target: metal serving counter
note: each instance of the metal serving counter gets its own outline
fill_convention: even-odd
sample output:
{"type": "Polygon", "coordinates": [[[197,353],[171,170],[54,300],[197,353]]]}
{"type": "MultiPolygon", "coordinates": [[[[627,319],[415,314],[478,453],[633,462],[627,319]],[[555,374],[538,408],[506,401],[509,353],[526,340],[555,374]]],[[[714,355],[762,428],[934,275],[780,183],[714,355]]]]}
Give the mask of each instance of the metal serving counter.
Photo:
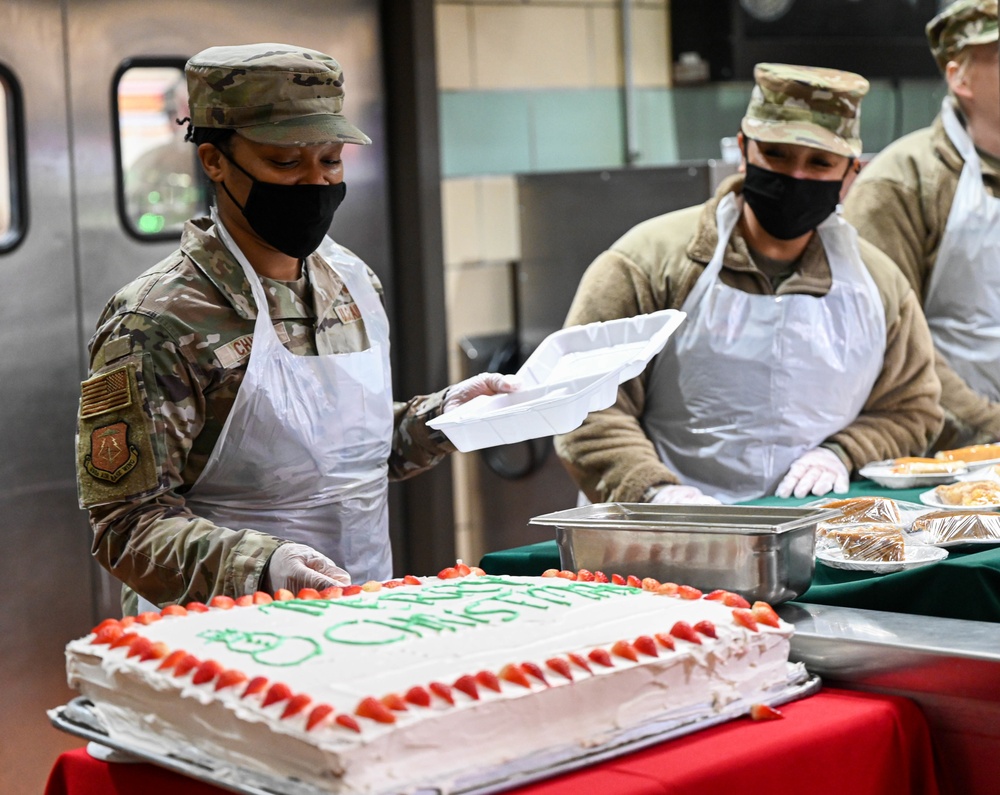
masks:
{"type": "Polygon", "coordinates": [[[931,728],[939,779],[944,793],[991,793],[1000,787],[1000,624],[791,602],[777,608],[780,615],[797,627],[792,643],[792,659],[803,662],[809,671],[822,677],[825,683],[847,688],[909,697],[921,707],[931,728]]]}

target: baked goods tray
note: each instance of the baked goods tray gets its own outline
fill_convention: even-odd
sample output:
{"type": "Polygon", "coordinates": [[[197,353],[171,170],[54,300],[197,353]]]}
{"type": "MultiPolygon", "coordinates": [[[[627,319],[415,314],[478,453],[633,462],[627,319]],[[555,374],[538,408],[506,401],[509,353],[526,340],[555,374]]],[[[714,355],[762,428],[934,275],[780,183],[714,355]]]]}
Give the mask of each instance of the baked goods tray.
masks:
{"type": "MultiPolygon", "coordinates": [[[[576,746],[550,749],[458,777],[442,788],[419,783],[404,790],[396,786],[377,795],[492,795],[558,775],[584,768],[673,739],[733,720],[749,712],[750,702],[744,700],[731,703],[720,711],[694,710],[689,714],[649,722],[610,733],[588,747],[576,746]]],[[[320,788],[299,780],[269,778],[248,769],[235,769],[212,758],[192,752],[191,758],[154,753],[108,735],[90,700],[81,696],[47,712],[51,722],[58,729],[127,755],[122,761],[151,763],[225,790],[246,795],[329,795],[339,790],[320,788]]],[[[820,677],[808,673],[801,663],[789,664],[788,683],[776,687],[756,702],[776,707],[814,694],[822,688],[820,677]]]]}

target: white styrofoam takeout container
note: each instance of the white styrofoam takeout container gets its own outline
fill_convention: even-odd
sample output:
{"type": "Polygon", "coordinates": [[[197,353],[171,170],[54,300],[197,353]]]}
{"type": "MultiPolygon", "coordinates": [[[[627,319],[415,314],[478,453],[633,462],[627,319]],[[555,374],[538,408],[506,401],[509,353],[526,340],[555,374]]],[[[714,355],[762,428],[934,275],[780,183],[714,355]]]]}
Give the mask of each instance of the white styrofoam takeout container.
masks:
{"type": "Polygon", "coordinates": [[[682,311],[669,309],[633,317],[593,323],[559,330],[546,337],[517,372],[522,386],[517,392],[478,397],[428,422],[429,427],[441,430],[460,451],[465,452],[568,432],[580,426],[588,413],[609,407],[615,402],[619,384],[640,374],[652,358],[657,355],[686,316],[682,311]]]}

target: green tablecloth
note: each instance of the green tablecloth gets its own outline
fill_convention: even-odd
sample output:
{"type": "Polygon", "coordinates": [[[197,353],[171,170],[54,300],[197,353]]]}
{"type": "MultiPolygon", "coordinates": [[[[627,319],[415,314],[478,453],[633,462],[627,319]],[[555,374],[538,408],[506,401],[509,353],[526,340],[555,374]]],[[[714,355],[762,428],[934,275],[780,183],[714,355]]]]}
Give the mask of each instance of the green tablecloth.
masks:
{"type": "MultiPolygon", "coordinates": [[[[817,563],[811,586],[795,601],[922,615],[996,622],[1000,622],[1000,546],[981,548],[968,546],[951,548],[945,560],[914,569],[881,575],[835,569],[817,563]]],[[[561,568],[555,540],[486,554],[479,565],[488,573],[534,576],[549,568],[561,568]]],[[[868,481],[852,483],[848,496],[883,496],[902,501],[919,502],[919,494],[926,489],[889,490],[868,481]]],[[[804,499],[784,499],[769,497],[748,504],[796,506],[815,501],[815,497],[804,499]]]]}

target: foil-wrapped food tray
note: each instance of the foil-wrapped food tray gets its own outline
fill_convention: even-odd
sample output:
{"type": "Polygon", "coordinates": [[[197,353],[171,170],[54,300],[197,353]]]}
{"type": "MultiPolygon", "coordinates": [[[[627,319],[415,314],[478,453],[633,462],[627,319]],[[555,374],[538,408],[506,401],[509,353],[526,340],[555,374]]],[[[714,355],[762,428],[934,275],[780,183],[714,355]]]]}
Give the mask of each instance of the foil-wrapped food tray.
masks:
{"type": "MultiPolygon", "coordinates": [[[[717,710],[709,703],[666,719],[656,719],[625,729],[613,729],[588,747],[577,745],[550,749],[490,767],[471,771],[446,788],[423,784],[404,790],[396,788],[376,795],[492,795],[558,775],[580,769],[675,738],[723,723],[749,713],[751,704],[744,700],[737,700],[717,710]]],[[[148,762],[241,795],[329,795],[336,792],[286,778],[265,777],[257,772],[225,764],[191,749],[190,756],[154,754],[120,738],[109,736],[91,702],[86,697],[77,697],[68,703],[48,711],[49,719],[56,728],[131,757],[130,761],[148,762]]],[[[778,685],[757,701],[774,707],[815,694],[821,687],[821,680],[808,672],[801,663],[789,663],[787,681],[778,685]]]]}
{"type": "Polygon", "coordinates": [[[840,510],[808,507],[696,505],[680,506],[621,503],[601,503],[570,509],[531,518],[530,524],[555,528],[562,568],[577,571],[581,569],[650,578],[690,585],[703,590],[723,589],[737,592],[749,599],[779,604],[801,595],[810,585],[815,565],[815,531],[819,522],[840,515],[840,510]]]}

